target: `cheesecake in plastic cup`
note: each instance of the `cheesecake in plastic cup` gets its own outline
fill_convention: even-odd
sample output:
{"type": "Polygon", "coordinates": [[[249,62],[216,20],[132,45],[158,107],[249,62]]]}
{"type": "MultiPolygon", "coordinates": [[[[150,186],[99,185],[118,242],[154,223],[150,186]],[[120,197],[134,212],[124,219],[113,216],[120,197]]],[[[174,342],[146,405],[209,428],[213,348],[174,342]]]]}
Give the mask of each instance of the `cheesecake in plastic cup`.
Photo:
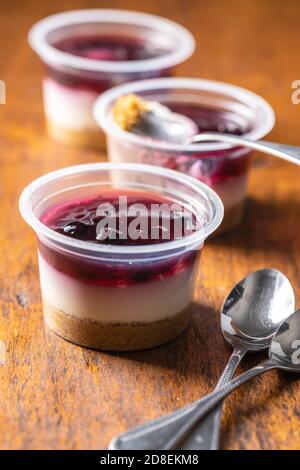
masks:
{"type": "Polygon", "coordinates": [[[181,334],[188,325],[193,307],[195,285],[201,251],[205,240],[220,225],[223,214],[223,206],[218,196],[206,185],[188,176],[183,181],[181,173],[163,168],[147,165],[133,164],[96,163],[70,167],[47,174],[35,180],[24,189],[20,199],[20,210],[24,218],[37,234],[40,280],[45,322],[55,333],[72,342],[91,348],[122,351],[150,348],[167,342],[181,334]],[[142,207],[151,208],[151,232],[142,225],[150,219],[144,218],[138,228],[131,209],[142,207]],[[107,207],[118,208],[119,217],[117,226],[110,225],[110,233],[117,233],[119,237],[105,238],[104,222],[103,210],[111,222],[113,210],[107,207]],[[157,218],[157,204],[165,203],[165,210],[172,206],[171,218],[166,211],[157,218]],[[127,197],[127,209],[119,207],[120,196],[127,197]],[[178,237],[178,229],[184,217],[186,230],[178,237]],[[120,226],[121,214],[127,217],[125,225],[120,226]],[[169,226],[162,224],[163,217],[169,226]]]}
{"type": "Polygon", "coordinates": [[[62,12],[41,20],[32,27],[29,33],[29,42],[32,48],[38,55],[46,67],[43,83],[44,108],[49,131],[52,136],[60,141],[91,146],[104,146],[104,139],[95,123],[92,113],[93,103],[99,94],[111,87],[125,82],[153,77],[170,76],[175,66],[187,59],[192,53],[195,46],[193,37],[185,28],[171,21],[154,15],[122,10],[96,9],[62,12]]]}
{"type": "Polygon", "coordinates": [[[117,99],[123,96],[134,94],[140,96],[144,99],[157,101],[167,106],[172,110],[193,120],[197,127],[198,132],[204,131],[222,132],[240,135],[252,140],[263,138],[273,127],[275,119],[273,110],[265,100],[250,91],[233,85],[209,80],[182,78],[160,78],[118,86],[106,92],[97,100],[94,110],[95,119],[106,134],[109,160],[113,162],[131,162],[152,164],[180,171],[205,183],[215,190],[221,198],[225,209],[224,220],[218,233],[231,229],[241,221],[246,194],[251,152],[247,148],[237,147],[222,143],[199,143],[191,145],[172,144],[122,130],[114,121],[112,109],[117,99]]]}

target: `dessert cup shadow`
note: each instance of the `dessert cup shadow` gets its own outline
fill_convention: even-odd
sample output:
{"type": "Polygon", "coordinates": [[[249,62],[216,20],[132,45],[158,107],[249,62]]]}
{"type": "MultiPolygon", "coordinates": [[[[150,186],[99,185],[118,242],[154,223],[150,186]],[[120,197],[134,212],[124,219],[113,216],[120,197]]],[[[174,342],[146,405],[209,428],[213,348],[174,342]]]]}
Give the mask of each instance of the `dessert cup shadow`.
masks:
{"type": "Polygon", "coordinates": [[[234,246],[234,248],[242,250],[264,250],[280,252],[286,252],[289,246],[299,246],[298,227],[300,208],[300,200],[292,199],[272,200],[270,194],[270,199],[264,200],[260,200],[253,197],[248,197],[245,203],[245,208],[243,218],[239,225],[232,231],[222,234],[211,239],[207,242],[215,246],[234,246]]]}
{"type": "Polygon", "coordinates": [[[200,379],[204,380],[213,386],[222,370],[222,367],[225,363],[230,352],[225,344],[220,331],[219,322],[219,313],[211,307],[201,304],[195,304],[193,310],[191,321],[187,329],[178,337],[174,340],[161,346],[146,350],[130,352],[110,352],[108,354],[139,363],[147,364],[168,370],[172,370],[176,372],[181,379],[200,379]]]}

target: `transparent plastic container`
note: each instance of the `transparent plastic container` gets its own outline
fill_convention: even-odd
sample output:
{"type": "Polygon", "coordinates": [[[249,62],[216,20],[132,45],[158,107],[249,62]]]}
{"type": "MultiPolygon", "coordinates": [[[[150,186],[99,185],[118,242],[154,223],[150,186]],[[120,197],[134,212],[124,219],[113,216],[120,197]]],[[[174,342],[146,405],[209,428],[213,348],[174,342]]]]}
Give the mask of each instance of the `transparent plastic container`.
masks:
{"type": "Polygon", "coordinates": [[[111,110],[117,98],[133,93],[147,100],[156,100],[189,117],[196,122],[200,131],[216,131],[233,133],[254,140],[264,137],[273,127],[275,120],[274,112],[268,103],[257,95],[245,89],[225,83],[208,80],[181,78],[159,78],[122,85],[104,93],[96,102],[94,110],[95,119],[106,134],[109,160],[113,162],[133,162],[157,165],[180,171],[205,183],[215,190],[221,198],[225,209],[224,219],[218,233],[233,229],[241,221],[247,189],[247,183],[250,164],[250,152],[247,148],[235,147],[222,143],[199,143],[191,145],[170,144],[122,130],[113,120],[111,110]]]}
{"type": "Polygon", "coordinates": [[[167,342],[179,335],[188,325],[193,305],[195,282],[200,255],[205,239],[220,225],[223,214],[223,206],[218,196],[207,186],[190,177],[183,179],[181,173],[153,166],[134,164],[95,163],[70,167],[47,174],[35,180],[24,189],[20,199],[20,210],[23,217],[36,233],[38,241],[40,279],[45,321],[52,330],[64,338],[78,344],[92,348],[114,350],[132,350],[148,348],[167,342]],[[44,213],[71,200],[84,200],[112,188],[116,191],[133,189],[176,201],[188,207],[201,223],[201,227],[193,233],[186,236],[161,243],[133,245],[97,244],[68,237],[51,229],[40,220],[44,213]]]}
{"type": "Polygon", "coordinates": [[[187,59],[193,52],[195,45],[193,37],[186,29],[171,21],[153,15],[123,10],[94,9],[71,11],[53,15],[36,23],[29,32],[29,42],[32,48],[38,55],[46,66],[46,73],[43,83],[44,107],[49,132],[55,138],[61,141],[92,146],[103,146],[105,138],[99,138],[100,132],[94,121],[92,114],[92,106],[97,96],[108,88],[129,81],[162,76],[170,76],[175,66],[187,59]]]}

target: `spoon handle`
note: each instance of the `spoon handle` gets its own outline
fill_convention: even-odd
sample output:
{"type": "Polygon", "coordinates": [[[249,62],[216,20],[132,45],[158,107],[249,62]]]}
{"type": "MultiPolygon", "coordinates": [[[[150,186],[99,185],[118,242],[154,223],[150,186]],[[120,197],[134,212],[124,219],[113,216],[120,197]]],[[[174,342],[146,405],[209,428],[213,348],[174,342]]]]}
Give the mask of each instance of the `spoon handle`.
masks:
{"type": "Polygon", "coordinates": [[[180,447],[183,439],[185,438],[203,416],[207,413],[232,391],[251,378],[263,372],[276,367],[271,361],[266,361],[244,373],[221,388],[213,392],[202,399],[184,408],[178,410],[170,414],[134,428],[119,435],[111,441],[109,448],[117,450],[169,450],[180,447]]]}
{"type": "MultiPolygon", "coordinates": [[[[115,437],[110,444],[110,449],[117,450],[127,450],[136,449],[144,450],[158,448],[164,442],[172,437],[184,424],[188,419],[192,417],[197,405],[202,400],[198,400],[190,404],[171,413],[144,425],[135,427],[115,437]],[[162,433],[155,434],[160,428],[162,433]],[[146,431],[144,436],[144,430],[146,431]],[[158,440],[152,440],[158,438],[158,440]]],[[[190,440],[186,442],[187,446],[186,449],[211,450],[218,446],[219,436],[219,428],[221,413],[221,409],[218,408],[208,415],[207,420],[200,423],[195,433],[192,433],[190,440]]],[[[246,351],[236,349],[232,354],[222,375],[216,387],[220,387],[229,381],[243,357],[246,351]]]]}
{"type": "MultiPolygon", "coordinates": [[[[185,440],[181,450],[217,450],[219,447],[220,436],[221,418],[223,406],[223,402],[213,409],[199,422],[195,428],[185,440]]],[[[217,390],[230,381],[234,374],[236,369],[242,360],[248,349],[235,349],[230,358],[220,378],[215,390],[217,390]]]]}
{"type": "Polygon", "coordinates": [[[262,140],[252,141],[245,138],[229,134],[204,132],[193,137],[190,143],[196,143],[206,141],[217,141],[224,142],[241,145],[247,147],[269,154],[293,163],[299,165],[300,165],[300,147],[296,146],[292,146],[284,144],[271,142],[262,140]]]}
{"type": "Polygon", "coordinates": [[[219,389],[214,391],[202,399],[198,405],[192,417],[185,422],[184,426],[174,435],[172,439],[167,442],[163,448],[163,450],[168,450],[181,448],[180,445],[199,421],[213,408],[223,399],[234,390],[250,379],[258,375],[276,367],[276,365],[271,360],[267,360],[245,372],[236,378],[232,380],[219,389]]]}

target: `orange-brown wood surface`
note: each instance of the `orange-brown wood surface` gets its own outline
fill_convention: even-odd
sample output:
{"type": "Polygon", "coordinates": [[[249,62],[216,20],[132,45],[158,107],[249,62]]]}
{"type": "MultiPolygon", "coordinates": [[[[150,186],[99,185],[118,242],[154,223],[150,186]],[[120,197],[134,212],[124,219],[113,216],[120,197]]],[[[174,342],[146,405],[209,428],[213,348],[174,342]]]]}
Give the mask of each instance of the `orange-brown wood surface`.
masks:
{"type": "MultiPolygon", "coordinates": [[[[219,326],[219,310],[224,297],[233,284],[251,270],[272,266],[281,270],[289,277],[299,300],[300,222],[300,172],[298,167],[261,155],[255,157],[251,173],[246,214],[243,222],[235,232],[208,242],[204,250],[198,288],[198,309],[186,334],[167,346],[145,352],[118,354],[96,352],[73,345],[54,335],[43,325],[34,235],[21,219],[18,210],[18,198],[22,188],[34,178],[50,170],[78,163],[95,161],[106,158],[95,151],[78,149],[56,143],[47,136],[44,126],[40,85],[43,68],[27,44],[26,35],[29,28],[37,19],[62,10],[86,7],[117,7],[147,11],[168,17],[188,27],[196,36],[198,47],[193,57],[178,69],[177,74],[221,80],[244,86],[260,94],[271,103],[277,113],[277,124],[270,138],[300,146],[300,105],[291,104],[291,83],[299,78],[300,6],[299,0],[228,0],[94,1],[75,0],[17,1],[2,0],[0,4],[0,78],[7,84],[7,105],[0,105],[0,237],[1,242],[0,273],[0,340],[6,344],[6,363],[0,366],[0,448],[7,449],[103,449],[116,433],[172,410],[212,390],[230,354],[230,349],[223,341],[219,326]]],[[[222,449],[300,449],[300,383],[296,377],[274,371],[253,381],[236,392],[227,400],[222,429],[222,449]]],[[[242,370],[258,362],[264,354],[245,359],[242,370]]]]}

